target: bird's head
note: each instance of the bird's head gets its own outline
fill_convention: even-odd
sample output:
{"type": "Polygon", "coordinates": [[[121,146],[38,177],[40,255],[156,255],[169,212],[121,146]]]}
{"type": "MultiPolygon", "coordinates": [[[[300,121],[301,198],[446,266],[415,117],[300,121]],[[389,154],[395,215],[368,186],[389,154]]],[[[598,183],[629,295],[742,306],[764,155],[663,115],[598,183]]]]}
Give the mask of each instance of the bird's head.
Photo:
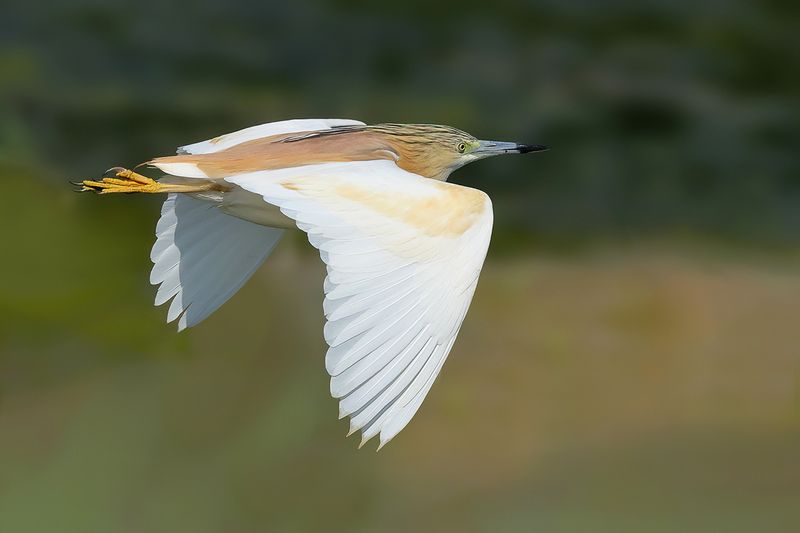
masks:
{"type": "Polygon", "coordinates": [[[446,180],[453,171],[471,162],[488,157],[505,154],[527,153],[548,150],[546,145],[530,145],[508,142],[478,140],[470,134],[448,126],[421,124],[382,124],[369,127],[375,132],[384,135],[398,157],[397,162],[402,168],[433,179],[446,180]]]}

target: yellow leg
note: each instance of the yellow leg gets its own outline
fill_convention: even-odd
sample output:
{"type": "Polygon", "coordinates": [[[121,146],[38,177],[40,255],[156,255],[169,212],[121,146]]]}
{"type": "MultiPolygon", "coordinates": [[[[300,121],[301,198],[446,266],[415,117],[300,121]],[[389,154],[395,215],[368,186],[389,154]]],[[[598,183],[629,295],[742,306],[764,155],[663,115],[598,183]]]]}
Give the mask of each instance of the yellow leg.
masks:
{"type": "Polygon", "coordinates": [[[88,180],[84,180],[76,184],[82,187],[80,191],[93,191],[101,194],[116,193],[152,193],[165,192],[162,185],[156,181],[124,168],[116,167],[108,170],[100,181],[88,180]]]}
{"type": "Polygon", "coordinates": [[[102,194],[117,193],[143,193],[198,192],[212,190],[225,190],[224,187],[211,181],[197,180],[197,184],[178,184],[162,183],[137,173],[131,170],[120,167],[114,167],[106,172],[101,180],[84,180],[74,184],[80,187],[79,192],[92,191],[102,194]]]}

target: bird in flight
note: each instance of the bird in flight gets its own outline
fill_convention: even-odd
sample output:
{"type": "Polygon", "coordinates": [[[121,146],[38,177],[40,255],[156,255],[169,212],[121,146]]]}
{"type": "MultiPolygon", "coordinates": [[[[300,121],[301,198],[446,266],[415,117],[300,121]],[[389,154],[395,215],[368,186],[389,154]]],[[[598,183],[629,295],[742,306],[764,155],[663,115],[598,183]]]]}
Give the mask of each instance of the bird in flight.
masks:
{"type": "Polygon", "coordinates": [[[176,155],[161,157],[142,163],[166,174],[157,181],[125,168],[112,168],[100,179],[79,182],[80,190],[101,193],[166,193],[150,258],[154,264],[149,281],[158,288],[154,304],[170,303],[166,321],[177,321],[179,331],[198,324],[228,300],[250,277],[271,252],[286,229],[300,228],[328,267],[324,285],[324,337],[329,347],[325,360],[332,396],[339,399],[340,418],[350,416],[350,434],[361,430],[362,444],[379,435],[379,449],[407,425],[427,394],[452,347],[473,295],[491,237],[493,216],[490,198],[482,191],[446,182],[451,172],[468,163],[494,155],[543,151],[545,146],[479,140],[464,132],[448,126],[420,124],[365,124],[356,120],[304,119],[263,124],[179,148],[176,155]]]}

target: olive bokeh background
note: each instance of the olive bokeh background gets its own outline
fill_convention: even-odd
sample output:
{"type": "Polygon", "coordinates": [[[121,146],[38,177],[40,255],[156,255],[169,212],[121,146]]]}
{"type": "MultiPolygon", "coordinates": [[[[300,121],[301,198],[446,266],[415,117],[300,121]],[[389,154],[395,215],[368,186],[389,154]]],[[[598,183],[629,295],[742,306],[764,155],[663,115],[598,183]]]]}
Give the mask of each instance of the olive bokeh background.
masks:
{"type": "Polygon", "coordinates": [[[4,5],[0,19],[0,180],[6,193],[0,215],[4,249],[0,282],[0,530],[17,532],[260,531],[794,531],[800,527],[800,141],[800,6],[789,1],[580,1],[230,2],[92,1],[51,0],[4,5]],[[413,422],[382,452],[357,448],[327,391],[321,311],[323,267],[301,234],[289,235],[247,286],[207,322],[180,335],[163,323],[165,310],[153,308],[147,274],[159,199],[146,197],[105,198],[74,194],[66,180],[95,177],[112,165],[132,165],[182,145],[262,122],[300,117],[346,117],[372,122],[429,122],[453,125],[482,138],[551,144],[549,153],[484,161],[458,171],[451,179],[491,194],[496,218],[492,247],[469,315],[442,374],[413,422]]]}

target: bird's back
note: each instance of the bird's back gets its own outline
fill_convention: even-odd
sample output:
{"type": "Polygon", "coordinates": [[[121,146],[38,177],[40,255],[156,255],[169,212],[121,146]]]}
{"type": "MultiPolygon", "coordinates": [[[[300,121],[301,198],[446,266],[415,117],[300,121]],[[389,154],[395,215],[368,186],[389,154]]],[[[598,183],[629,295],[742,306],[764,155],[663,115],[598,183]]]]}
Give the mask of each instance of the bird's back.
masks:
{"type": "Polygon", "coordinates": [[[262,170],[271,170],[320,163],[361,161],[383,159],[395,159],[395,153],[384,135],[361,128],[345,130],[336,135],[316,135],[311,132],[284,134],[262,138],[239,144],[218,152],[201,154],[185,154],[155,158],[148,162],[160,168],[170,168],[176,164],[185,164],[194,165],[211,179],[219,179],[233,175],[262,170]]]}
{"type": "MultiPolygon", "coordinates": [[[[190,153],[156,158],[147,162],[171,174],[182,175],[174,170],[178,168],[197,168],[203,176],[216,180],[235,175],[262,170],[272,170],[319,163],[382,160],[393,160],[402,169],[422,176],[441,179],[443,164],[438,155],[436,136],[467,135],[457,130],[445,126],[427,125],[380,124],[376,125],[344,125],[325,130],[284,133],[254,139],[216,151],[204,153],[190,153]]],[[[207,141],[211,144],[223,142],[224,136],[207,141]]]]}

